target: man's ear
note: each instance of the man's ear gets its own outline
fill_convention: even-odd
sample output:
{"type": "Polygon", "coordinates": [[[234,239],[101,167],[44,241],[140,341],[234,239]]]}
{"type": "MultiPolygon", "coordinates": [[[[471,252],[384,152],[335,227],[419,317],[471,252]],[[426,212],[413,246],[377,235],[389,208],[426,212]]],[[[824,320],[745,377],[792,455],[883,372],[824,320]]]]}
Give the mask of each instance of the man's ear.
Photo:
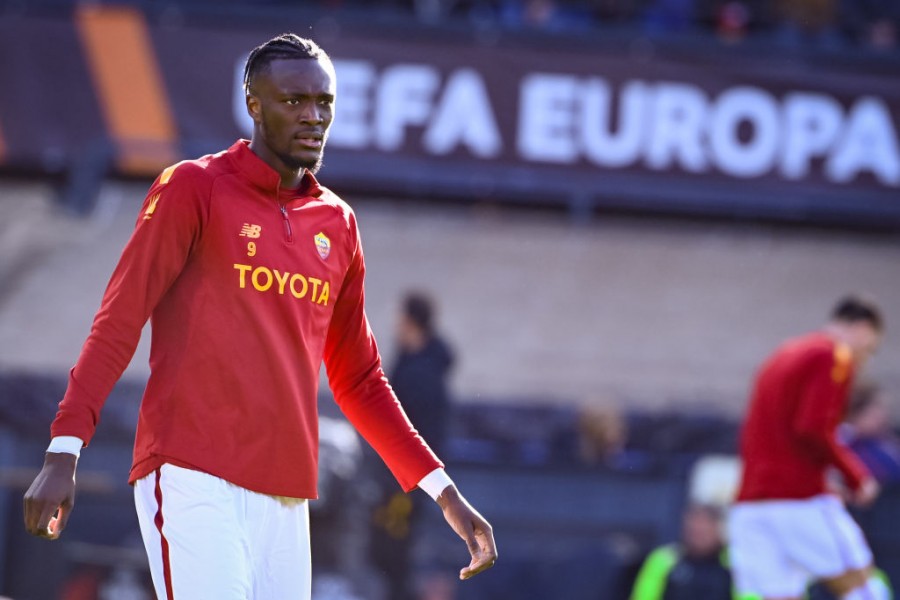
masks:
{"type": "Polygon", "coordinates": [[[245,96],[247,110],[254,122],[259,122],[261,118],[261,108],[259,98],[248,92],[245,96]]]}

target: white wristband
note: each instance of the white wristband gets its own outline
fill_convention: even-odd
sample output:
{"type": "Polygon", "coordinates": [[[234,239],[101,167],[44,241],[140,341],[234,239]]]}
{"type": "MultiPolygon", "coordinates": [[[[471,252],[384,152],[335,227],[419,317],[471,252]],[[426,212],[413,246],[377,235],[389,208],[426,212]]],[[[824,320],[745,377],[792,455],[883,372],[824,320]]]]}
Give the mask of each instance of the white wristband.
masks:
{"type": "Polygon", "coordinates": [[[436,501],[442,492],[449,486],[453,485],[453,481],[447,474],[443,468],[438,468],[428,474],[418,483],[418,487],[424,491],[436,501]]]}
{"type": "Polygon", "coordinates": [[[46,452],[55,453],[65,453],[72,454],[79,458],[80,452],[84,444],[83,440],[74,436],[57,436],[52,438],[49,446],[46,452]]]}

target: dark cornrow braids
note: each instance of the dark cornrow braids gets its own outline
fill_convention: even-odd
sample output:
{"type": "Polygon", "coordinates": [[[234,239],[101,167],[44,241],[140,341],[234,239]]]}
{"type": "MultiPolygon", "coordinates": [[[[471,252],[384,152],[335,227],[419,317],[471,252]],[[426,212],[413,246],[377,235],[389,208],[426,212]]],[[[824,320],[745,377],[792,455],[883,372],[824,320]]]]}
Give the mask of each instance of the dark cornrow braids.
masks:
{"type": "Polygon", "coordinates": [[[258,73],[265,71],[273,60],[282,59],[318,59],[323,58],[328,61],[328,55],[315,42],[292,33],[283,33],[254,48],[250,53],[245,65],[243,81],[245,91],[248,91],[252,80],[258,73]]]}

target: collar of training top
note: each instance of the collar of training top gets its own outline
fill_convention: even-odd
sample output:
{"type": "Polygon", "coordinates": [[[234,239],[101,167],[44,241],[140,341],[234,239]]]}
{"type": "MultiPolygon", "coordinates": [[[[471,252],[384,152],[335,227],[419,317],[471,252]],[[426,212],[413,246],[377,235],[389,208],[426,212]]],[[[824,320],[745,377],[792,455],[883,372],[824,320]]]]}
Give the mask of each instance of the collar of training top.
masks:
{"type": "MultiPolygon", "coordinates": [[[[249,147],[250,141],[245,139],[239,139],[228,149],[227,153],[244,176],[253,184],[265,190],[273,192],[278,191],[282,193],[285,191],[280,189],[280,176],[275,170],[252,151],[249,147]]],[[[322,191],[318,182],[314,176],[307,171],[304,176],[299,187],[287,193],[295,197],[319,197],[322,191]]]]}

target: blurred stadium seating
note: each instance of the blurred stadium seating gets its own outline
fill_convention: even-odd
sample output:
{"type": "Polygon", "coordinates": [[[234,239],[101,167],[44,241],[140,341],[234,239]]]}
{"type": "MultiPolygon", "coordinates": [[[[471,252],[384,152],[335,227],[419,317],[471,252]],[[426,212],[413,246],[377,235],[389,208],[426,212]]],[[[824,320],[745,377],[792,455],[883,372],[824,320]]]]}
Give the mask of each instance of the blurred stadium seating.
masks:
{"type": "MultiPolygon", "coordinates": [[[[490,516],[503,548],[503,567],[466,583],[463,599],[511,598],[626,599],[636,569],[647,550],[678,537],[679,517],[688,496],[688,474],[699,457],[735,450],[735,421],[684,413],[630,412],[627,419],[632,434],[623,452],[628,459],[594,467],[580,463],[570,442],[578,436],[572,409],[550,399],[542,406],[520,407],[508,399],[487,403],[463,402],[455,413],[446,461],[456,480],[479,509],[490,516]]],[[[86,574],[108,583],[112,573],[133,572],[146,581],[146,572],[128,486],[124,482],[141,386],[127,383],[117,385],[95,440],[80,462],[78,513],[64,539],[50,547],[22,532],[18,500],[39,462],[45,442],[45,431],[65,382],[60,378],[6,374],[0,378],[0,450],[0,505],[6,517],[0,524],[4,592],[15,598],[58,598],[59,590],[86,574]]],[[[360,459],[325,430],[322,451],[322,497],[312,510],[317,569],[324,573],[361,573],[364,566],[365,533],[372,505],[365,491],[377,474],[346,467],[360,459]]],[[[898,518],[898,490],[890,489],[875,508],[859,515],[884,570],[896,577],[900,561],[900,538],[895,528],[883,526],[898,518]]],[[[416,534],[418,568],[455,570],[462,551],[436,511],[426,515],[416,534]]],[[[339,424],[337,411],[329,396],[321,399],[322,418],[339,424]]],[[[350,581],[371,586],[373,574],[350,581]]]]}

